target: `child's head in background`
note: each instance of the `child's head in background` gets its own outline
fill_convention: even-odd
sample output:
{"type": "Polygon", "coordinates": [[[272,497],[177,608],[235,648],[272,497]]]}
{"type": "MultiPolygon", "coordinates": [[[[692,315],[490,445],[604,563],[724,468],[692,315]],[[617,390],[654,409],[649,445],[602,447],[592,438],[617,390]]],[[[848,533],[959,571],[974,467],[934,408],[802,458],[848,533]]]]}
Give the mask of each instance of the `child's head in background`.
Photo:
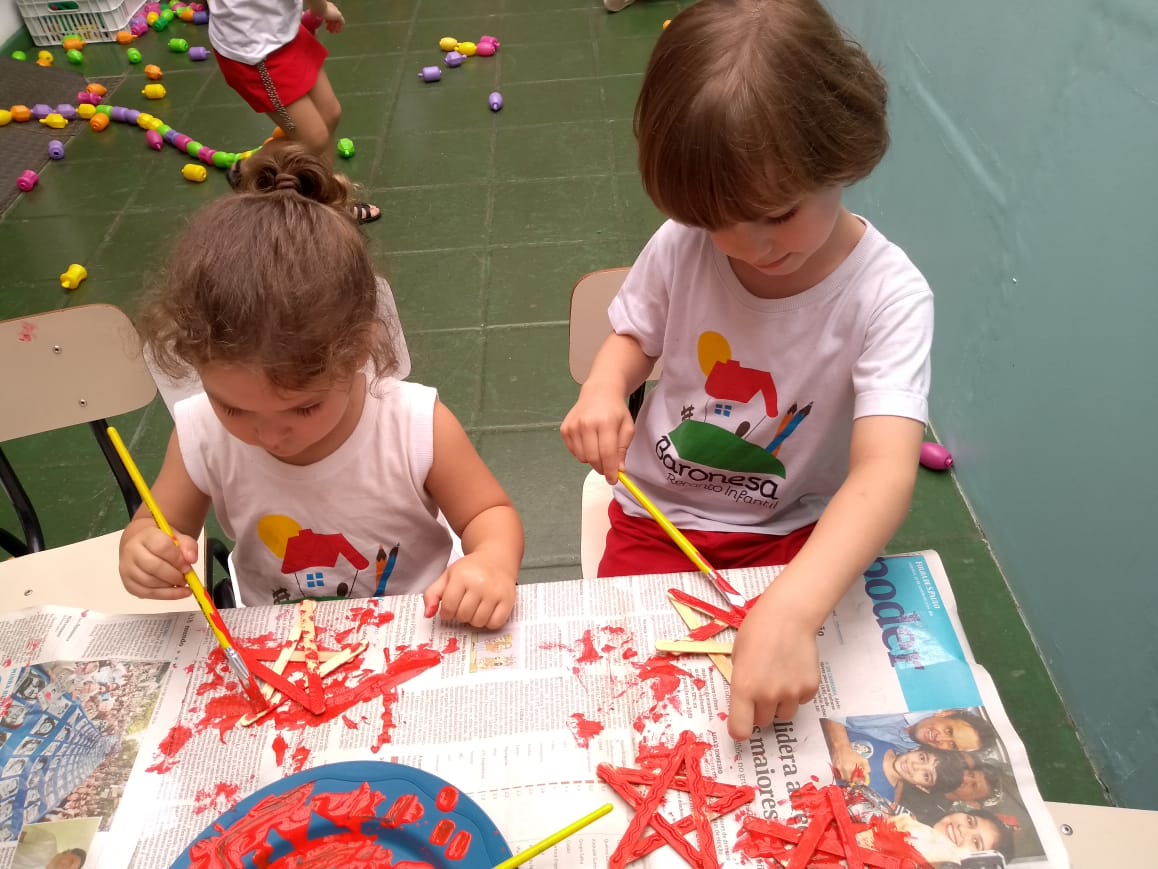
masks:
{"type": "Polygon", "coordinates": [[[756,293],[761,287],[773,295],[796,291],[823,277],[847,254],[858,233],[841,204],[843,188],[869,175],[887,150],[887,85],[861,47],[846,37],[818,0],[705,0],[683,11],[660,36],[650,59],[634,115],[643,188],[661,212],[679,223],[708,230],[716,247],[728,257],[742,282],[756,293]]]}
{"type": "Polygon", "coordinates": [[[347,213],[348,187],[317,158],[296,143],[277,141],[245,161],[239,194],[222,197],[195,213],[171,254],[163,281],[145,302],[137,323],[159,369],[176,380],[194,371],[201,379],[219,417],[231,434],[289,461],[360,413],[365,383],[362,372],[368,362],[375,377],[389,375],[396,367],[396,354],[388,339],[393,332],[381,313],[376,276],[363,236],[347,213]]]}
{"type": "Polygon", "coordinates": [[[639,143],[639,165],[646,191],[661,212],[681,223],[713,230],[737,223],[761,220],[819,191],[845,187],[868,176],[887,151],[886,83],[862,48],[844,35],[819,0],[704,0],[682,12],[662,34],[650,58],[635,113],[635,130],[639,143]]]}

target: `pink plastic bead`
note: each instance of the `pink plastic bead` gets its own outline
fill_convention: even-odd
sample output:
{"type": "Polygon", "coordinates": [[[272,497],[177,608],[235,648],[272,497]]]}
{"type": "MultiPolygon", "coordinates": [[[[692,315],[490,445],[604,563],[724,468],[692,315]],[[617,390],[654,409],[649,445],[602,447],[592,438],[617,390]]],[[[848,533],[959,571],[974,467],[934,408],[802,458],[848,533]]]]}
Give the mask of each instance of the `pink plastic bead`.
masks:
{"type": "Polygon", "coordinates": [[[919,461],[922,466],[931,470],[943,471],[952,467],[954,463],[953,458],[947,449],[939,444],[931,442],[924,442],[921,447],[919,461]]]}
{"type": "Polygon", "coordinates": [[[145,134],[146,142],[148,147],[156,151],[162,151],[164,143],[162,137],[156,130],[148,130],[145,134]]]}
{"type": "Polygon", "coordinates": [[[17,188],[23,192],[29,192],[35,187],[39,179],[38,174],[32,170],[24,170],[18,178],[17,183],[17,188]]]}

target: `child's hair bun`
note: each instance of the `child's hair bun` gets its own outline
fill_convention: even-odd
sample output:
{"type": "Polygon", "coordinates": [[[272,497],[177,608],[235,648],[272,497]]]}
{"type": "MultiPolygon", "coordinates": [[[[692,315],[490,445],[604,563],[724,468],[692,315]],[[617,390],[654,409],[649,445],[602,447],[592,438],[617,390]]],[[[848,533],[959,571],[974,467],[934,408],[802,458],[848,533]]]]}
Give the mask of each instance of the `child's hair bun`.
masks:
{"type": "Polygon", "coordinates": [[[318,157],[299,144],[289,140],[276,140],[262,147],[259,151],[241,163],[239,191],[249,193],[296,194],[325,205],[345,210],[350,192],[348,183],[343,177],[335,176],[331,168],[318,157]]]}

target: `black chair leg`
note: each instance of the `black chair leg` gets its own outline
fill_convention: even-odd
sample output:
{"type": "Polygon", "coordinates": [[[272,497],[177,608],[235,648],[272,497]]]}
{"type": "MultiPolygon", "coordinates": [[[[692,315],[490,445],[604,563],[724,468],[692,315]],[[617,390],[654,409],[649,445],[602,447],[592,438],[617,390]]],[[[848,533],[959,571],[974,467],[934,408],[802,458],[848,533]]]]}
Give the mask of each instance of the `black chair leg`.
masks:
{"type": "Polygon", "coordinates": [[[207,538],[205,546],[205,566],[204,570],[205,582],[215,606],[219,609],[231,609],[237,606],[228,569],[228,559],[230,551],[223,542],[215,538],[207,538]],[[221,569],[223,576],[215,580],[214,575],[214,564],[215,560],[221,569]]]}
{"type": "Polygon", "coordinates": [[[4,532],[0,539],[0,546],[15,555],[22,555],[45,550],[46,548],[42,527],[35,510],[27,494],[2,450],[0,450],[0,486],[12,504],[18,518],[24,538],[23,543],[9,532],[4,532]]]}

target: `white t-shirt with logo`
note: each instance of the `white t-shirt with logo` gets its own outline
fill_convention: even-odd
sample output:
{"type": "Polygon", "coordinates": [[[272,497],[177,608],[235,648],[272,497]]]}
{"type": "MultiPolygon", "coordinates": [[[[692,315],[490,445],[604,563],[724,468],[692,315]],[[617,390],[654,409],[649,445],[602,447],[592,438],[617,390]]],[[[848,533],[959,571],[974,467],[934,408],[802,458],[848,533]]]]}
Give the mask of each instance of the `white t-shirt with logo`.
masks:
{"type": "Polygon", "coordinates": [[[214,50],[225,57],[244,64],[255,65],[294,39],[299,31],[303,10],[302,0],[208,0],[210,15],[208,25],[210,42],[214,50]]]}
{"type": "MultiPolygon", "coordinates": [[[[848,474],[852,421],[865,416],[884,415],[927,421],[934,297],[926,281],[902,250],[862,219],[867,229],[850,255],[824,281],[788,299],[760,299],[745,289],[706,231],[667,221],[641,252],[608,312],[614,332],[634,337],[648,356],[664,358],[661,376],[644,403],[625,462],[626,471],[677,527],[690,530],[731,531],[783,535],[816,521],[848,474]]],[[[620,486],[614,494],[627,515],[647,515],[620,486]]]]}
{"type": "Polygon", "coordinates": [[[259,447],[245,444],[225,431],[204,393],[178,402],[175,408],[176,430],[184,464],[195,486],[210,497],[222,529],[235,543],[232,559],[243,605],[261,605],[313,597],[363,597],[423,592],[446,568],[452,554],[452,535],[424,486],[433,461],[433,415],[437,391],[422,385],[386,379],[370,384],[361,417],[353,433],[334,453],[311,465],[299,466],[282,463],[259,447]]]}

